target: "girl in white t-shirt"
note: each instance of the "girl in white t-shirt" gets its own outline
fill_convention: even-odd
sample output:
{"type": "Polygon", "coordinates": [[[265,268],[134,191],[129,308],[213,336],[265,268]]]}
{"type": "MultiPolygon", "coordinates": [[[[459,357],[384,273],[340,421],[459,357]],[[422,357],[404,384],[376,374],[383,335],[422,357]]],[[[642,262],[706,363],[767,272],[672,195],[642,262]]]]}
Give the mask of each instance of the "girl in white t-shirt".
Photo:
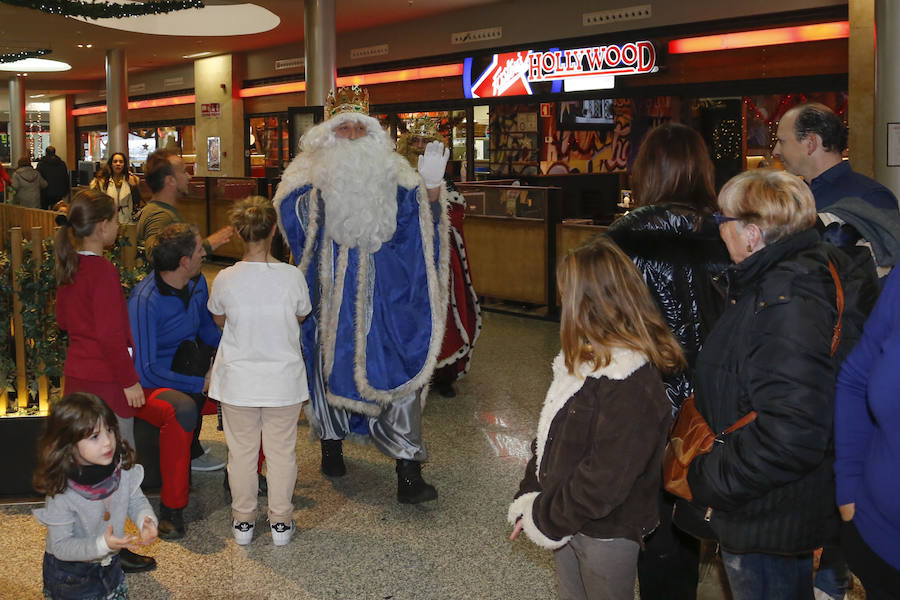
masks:
{"type": "Polygon", "coordinates": [[[259,197],[251,197],[237,203],[230,214],[233,226],[243,241],[245,250],[241,261],[219,273],[214,281],[208,307],[218,325],[224,329],[213,367],[209,396],[221,402],[226,440],[229,451],[227,468],[232,494],[233,532],[238,545],[247,545],[252,540],[257,514],[257,465],[260,442],[266,459],[270,529],[275,546],[288,544],[294,532],[292,496],[297,476],[295,447],[301,403],[309,397],[304,361],[301,353],[300,324],[312,308],[306,282],[299,268],[277,261],[269,252],[276,225],[276,213],[270,200],[259,197]]]}

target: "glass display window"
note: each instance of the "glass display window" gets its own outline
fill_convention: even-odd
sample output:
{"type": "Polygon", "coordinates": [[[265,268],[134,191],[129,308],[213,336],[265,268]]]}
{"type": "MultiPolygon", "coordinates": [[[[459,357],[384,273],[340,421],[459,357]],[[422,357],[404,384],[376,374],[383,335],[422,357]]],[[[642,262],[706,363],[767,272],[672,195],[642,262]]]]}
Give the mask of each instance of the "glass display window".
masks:
{"type": "Polygon", "coordinates": [[[289,130],[290,126],[288,115],[280,113],[272,115],[253,116],[247,119],[247,144],[249,160],[248,171],[250,176],[257,177],[268,177],[283,171],[290,159],[290,137],[289,130]]]}

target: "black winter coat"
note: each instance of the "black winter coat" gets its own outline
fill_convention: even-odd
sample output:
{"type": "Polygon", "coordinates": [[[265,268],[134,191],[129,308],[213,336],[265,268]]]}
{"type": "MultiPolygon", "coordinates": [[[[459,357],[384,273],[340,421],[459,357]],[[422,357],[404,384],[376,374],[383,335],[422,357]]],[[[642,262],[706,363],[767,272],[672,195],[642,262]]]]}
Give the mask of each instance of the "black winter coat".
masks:
{"type": "MultiPolygon", "coordinates": [[[[43,204],[51,205],[70,193],[70,176],[68,168],[66,164],[62,159],[55,155],[46,155],[38,161],[37,169],[48,183],[47,187],[43,192],[43,196],[47,201],[43,204]]],[[[53,206],[44,206],[46,208],[53,206]]]]}
{"type": "Polygon", "coordinates": [[[688,362],[688,371],[664,377],[667,395],[675,410],[693,393],[691,373],[702,345],[722,311],[724,306],[722,296],[714,288],[712,276],[726,268],[730,263],[728,252],[712,219],[705,219],[688,204],[662,203],[639,207],[619,219],[608,228],[607,234],[633,261],[642,275],[659,307],[666,322],[683,349],[688,362]]]}
{"type": "MultiPolygon", "coordinates": [[[[714,431],[722,431],[753,409],[759,414],[753,423],[725,437],[691,464],[688,478],[696,508],[712,507],[709,523],[723,548],[730,551],[784,554],[808,552],[835,538],[838,523],[835,503],[833,434],[834,386],[839,366],[857,340],[877,294],[873,263],[856,264],[838,248],[820,242],[817,231],[810,229],[789,236],[762,249],[727,270],[720,281],[728,299],[725,311],[699,354],[695,376],[696,407],[714,431]],[[830,353],[837,316],[835,286],[828,267],[829,258],[838,270],[845,297],[841,342],[833,358],[830,353]]],[[[681,524],[678,513],[683,507],[676,508],[676,524],[681,524]]]]}

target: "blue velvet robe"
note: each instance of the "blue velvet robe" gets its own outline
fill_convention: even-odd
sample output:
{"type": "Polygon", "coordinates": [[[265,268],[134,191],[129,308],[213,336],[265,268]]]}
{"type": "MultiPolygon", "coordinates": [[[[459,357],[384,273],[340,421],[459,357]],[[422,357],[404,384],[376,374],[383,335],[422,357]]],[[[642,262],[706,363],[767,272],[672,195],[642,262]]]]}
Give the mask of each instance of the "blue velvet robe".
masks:
{"type": "Polygon", "coordinates": [[[418,199],[418,188],[397,187],[397,226],[394,236],[375,253],[362,252],[331,241],[324,242],[324,210],[319,192],[310,184],[305,184],[276,199],[282,230],[297,263],[305,273],[314,309],[302,326],[302,343],[313,403],[324,393],[329,405],[376,417],[384,405],[424,387],[430,379],[442,341],[447,303],[447,212],[445,206],[439,223],[435,223],[427,200],[418,199]],[[325,388],[315,382],[320,374],[325,388]]]}

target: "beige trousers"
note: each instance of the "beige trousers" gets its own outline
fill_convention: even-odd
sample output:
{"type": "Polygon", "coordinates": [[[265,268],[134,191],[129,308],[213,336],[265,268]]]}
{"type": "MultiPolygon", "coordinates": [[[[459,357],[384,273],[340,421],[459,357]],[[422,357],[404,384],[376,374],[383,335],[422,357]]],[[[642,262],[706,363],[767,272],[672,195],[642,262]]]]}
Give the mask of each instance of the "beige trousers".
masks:
{"type": "Polygon", "coordinates": [[[266,474],[268,489],[268,516],[271,523],[290,522],[293,517],[292,497],[297,477],[296,454],[297,428],[301,404],[297,404],[281,407],[245,407],[222,403],[223,423],[228,450],[228,473],[232,496],[232,511],[234,519],[254,523],[256,519],[258,486],[257,471],[258,457],[261,440],[266,463],[266,474]]]}

